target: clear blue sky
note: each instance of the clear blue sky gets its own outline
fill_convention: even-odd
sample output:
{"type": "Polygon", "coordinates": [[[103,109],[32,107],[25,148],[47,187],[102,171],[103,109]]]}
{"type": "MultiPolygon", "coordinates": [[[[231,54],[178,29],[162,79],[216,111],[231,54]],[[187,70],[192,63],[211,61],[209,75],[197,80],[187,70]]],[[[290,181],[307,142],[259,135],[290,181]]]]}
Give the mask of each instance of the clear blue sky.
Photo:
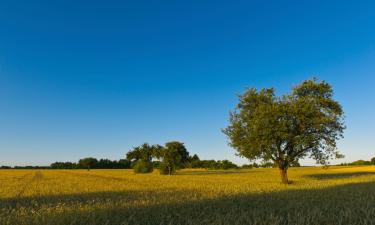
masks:
{"type": "MultiPolygon", "coordinates": [[[[119,159],[132,147],[146,142],[162,144],[173,139],[186,143],[189,152],[199,154],[201,158],[228,159],[241,163],[247,161],[234,157],[235,151],[228,147],[226,137],[220,132],[227,124],[229,110],[233,109],[237,100],[235,95],[244,91],[245,87],[274,87],[282,94],[301,81],[316,76],[329,82],[334,86],[335,96],[342,104],[346,113],[346,126],[345,139],[339,142],[339,147],[346,156],[345,162],[375,156],[374,132],[375,128],[375,4],[370,1],[331,1],[225,1],[86,1],[0,1],[0,165],[46,165],[54,161],[75,161],[82,157],[91,156],[102,158],[119,159]]],[[[308,159],[304,164],[312,164],[308,159]]]]}

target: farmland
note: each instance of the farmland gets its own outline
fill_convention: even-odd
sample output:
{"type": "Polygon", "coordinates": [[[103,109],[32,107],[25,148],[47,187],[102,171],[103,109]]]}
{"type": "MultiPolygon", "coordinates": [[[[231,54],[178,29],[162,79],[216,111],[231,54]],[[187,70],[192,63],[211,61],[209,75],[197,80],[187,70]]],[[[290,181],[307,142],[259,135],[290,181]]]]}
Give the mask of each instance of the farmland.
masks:
{"type": "Polygon", "coordinates": [[[317,168],[290,168],[289,175],[292,184],[286,185],[280,183],[278,169],[268,169],[230,170],[225,171],[209,170],[182,170],[171,176],[162,176],[156,171],[151,174],[135,174],[130,170],[0,170],[0,224],[14,225],[19,224],[182,224],[348,224],[375,224],[375,165],[364,167],[331,167],[327,169],[317,168]]]}

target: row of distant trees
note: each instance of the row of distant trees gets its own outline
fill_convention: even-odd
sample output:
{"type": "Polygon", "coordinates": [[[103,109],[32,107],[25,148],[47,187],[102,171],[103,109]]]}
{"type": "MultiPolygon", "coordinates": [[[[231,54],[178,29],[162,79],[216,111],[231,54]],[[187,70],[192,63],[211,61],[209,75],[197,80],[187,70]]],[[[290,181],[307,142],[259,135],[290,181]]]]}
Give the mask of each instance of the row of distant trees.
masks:
{"type": "MultiPolygon", "coordinates": [[[[128,159],[113,160],[107,159],[99,159],[88,157],[89,158],[80,159],[78,163],[70,162],[57,162],[53,163],[49,166],[16,166],[12,167],[8,166],[0,166],[0,169],[132,169],[136,163],[128,159]]],[[[278,165],[270,161],[265,161],[257,163],[246,164],[239,166],[228,160],[200,160],[199,156],[195,154],[193,156],[189,156],[186,164],[181,167],[184,168],[193,168],[214,169],[223,170],[232,169],[236,169],[243,168],[241,169],[262,168],[276,168],[278,165]]],[[[349,163],[342,163],[338,166],[345,166],[368,165],[375,165],[375,156],[370,160],[359,160],[349,163]]],[[[161,162],[159,161],[152,161],[152,168],[160,168],[161,162]]],[[[301,166],[299,162],[294,162],[290,167],[299,167],[301,166]]]]}
{"type": "Polygon", "coordinates": [[[373,159],[366,161],[368,160],[359,160],[349,163],[345,163],[339,164],[343,166],[358,165],[375,165],[375,157],[371,158],[373,159]]]}
{"type": "MultiPolygon", "coordinates": [[[[151,172],[155,169],[159,169],[161,174],[173,174],[176,170],[186,168],[224,169],[223,170],[240,168],[235,164],[228,160],[202,160],[195,154],[191,156],[183,143],[175,141],[166,143],[164,146],[158,145],[152,145],[145,143],[139,146],[133,148],[126,154],[126,158],[118,160],[102,159],[98,159],[91,157],[81,159],[77,162],[55,162],[48,166],[17,166],[12,168],[19,169],[98,169],[132,169],[137,173],[147,173],[151,172]]],[[[13,167],[6,166],[2,166],[1,169],[10,169],[13,167]]]]}
{"type": "Polygon", "coordinates": [[[90,157],[87,158],[79,159],[78,163],[70,162],[56,162],[51,164],[49,168],[56,169],[126,169],[130,168],[130,161],[126,159],[115,160],[103,159],[98,160],[98,159],[90,157]]]}
{"type": "Polygon", "coordinates": [[[186,168],[196,168],[219,169],[231,169],[238,168],[238,166],[228,160],[222,160],[218,161],[212,160],[201,160],[196,154],[191,157],[189,153],[183,143],[175,141],[166,143],[164,146],[158,145],[150,145],[146,143],[140,146],[136,147],[129,151],[126,155],[126,159],[130,161],[130,165],[134,170],[135,173],[148,173],[152,172],[154,168],[158,168],[161,174],[165,174],[172,175],[176,170],[186,168]]]}

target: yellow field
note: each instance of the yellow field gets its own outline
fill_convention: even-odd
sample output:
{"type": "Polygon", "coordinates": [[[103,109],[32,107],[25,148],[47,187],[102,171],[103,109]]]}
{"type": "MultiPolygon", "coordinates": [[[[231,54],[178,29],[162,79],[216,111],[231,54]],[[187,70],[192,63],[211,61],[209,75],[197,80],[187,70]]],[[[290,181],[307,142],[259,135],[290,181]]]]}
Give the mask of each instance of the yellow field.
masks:
{"type": "Polygon", "coordinates": [[[293,184],[287,186],[280,183],[278,170],[272,169],[261,169],[222,171],[184,170],[173,176],[162,176],[157,173],[143,175],[135,174],[130,170],[0,170],[0,224],[16,225],[21,224],[29,225],[34,224],[175,224],[325,224],[375,224],[375,167],[331,167],[327,170],[319,168],[297,168],[288,170],[293,184]]]}

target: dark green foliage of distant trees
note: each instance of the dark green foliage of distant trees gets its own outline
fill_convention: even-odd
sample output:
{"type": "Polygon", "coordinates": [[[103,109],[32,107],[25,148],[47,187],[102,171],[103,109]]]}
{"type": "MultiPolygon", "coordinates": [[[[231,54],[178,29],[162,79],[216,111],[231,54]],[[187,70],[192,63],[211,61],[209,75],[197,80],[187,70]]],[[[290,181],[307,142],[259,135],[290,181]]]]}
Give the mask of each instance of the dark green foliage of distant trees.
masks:
{"type": "Polygon", "coordinates": [[[131,166],[132,164],[135,173],[151,173],[153,170],[153,163],[152,161],[158,151],[160,151],[163,147],[159,145],[150,145],[147,143],[145,143],[140,146],[136,147],[135,147],[126,154],[126,156],[127,160],[131,161],[131,166]]]}
{"type": "Polygon", "coordinates": [[[67,162],[57,162],[53,163],[49,166],[53,169],[78,169],[78,167],[77,163],[67,162]]]}
{"type": "Polygon", "coordinates": [[[7,166],[0,166],[0,169],[11,169],[13,167],[7,166]]]}
{"type": "Polygon", "coordinates": [[[136,162],[135,163],[133,167],[134,172],[137,173],[149,173],[153,172],[153,166],[152,162],[140,160],[136,162]]]}
{"type": "Polygon", "coordinates": [[[239,102],[236,108],[230,115],[229,126],[222,131],[228,136],[230,141],[229,145],[236,149],[239,155],[250,160],[259,160],[272,161],[277,164],[280,171],[281,179],[283,183],[289,183],[287,175],[287,171],[291,164],[301,158],[310,157],[314,159],[319,163],[325,165],[329,159],[343,157],[337,150],[336,145],[336,141],[343,136],[343,131],[345,128],[343,121],[343,111],[341,105],[333,99],[333,89],[328,83],[315,79],[303,81],[300,85],[293,88],[292,93],[277,97],[274,88],[258,90],[253,88],[246,91],[243,95],[239,96],[239,102]]]}
{"type": "MultiPolygon", "coordinates": [[[[271,161],[264,161],[260,163],[253,162],[255,163],[249,164],[245,164],[240,167],[244,169],[261,168],[278,168],[278,165],[271,161]]],[[[290,164],[290,167],[301,167],[300,163],[297,161],[295,161],[290,164]]]]}
{"type": "Polygon", "coordinates": [[[222,169],[224,170],[229,169],[234,169],[239,167],[228,160],[221,160],[217,161],[213,160],[201,160],[196,154],[191,157],[183,143],[175,141],[165,143],[165,146],[157,145],[150,145],[146,143],[140,146],[134,148],[128,152],[126,156],[128,160],[130,160],[133,167],[135,173],[145,173],[152,172],[151,165],[155,168],[159,169],[160,173],[164,175],[171,175],[175,173],[177,169],[190,168],[222,169]]]}
{"type": "Polygon", "coordinates": [[[371,165],[371,161],[362,160],[359,160],[355,161],[349,164],[352,165],[371,165]]]}
{"type": "Polygon", "coordinates": [[[159,149],[155,151],[155,157],[160,160],[161,160],[159,168],[160,173],[166,175],[172,175],[177,169],[184,168],[188,162],[189,160],[189,153],[185,147],[183,143],[178,142],[174,141],[175,142],[170,142],[165,144],[165,147],[159,148],[159,149]]]}
{"type": "Polygon", "coordinates": [[[149,173],[153,171],[153,167],[157,167],[161,174],[167,174],[172,175],[177,169],[184,168],[189,161],[189,153],[184,145],[185,144],[175,141],[164,144],[166,146],[154,145],[149,145],[147,142],[140,146],[135,147],[126,154],[126,158],[132,162],[133,168],[135,173],[149,173]],[[160,161],[154,161],[158,159],[160,161]]]}
{"type": "Polygon", "coordinates": [[[88,158],[84,158],[80,160],[79,160],[78,164],[82,166],[83,168],[87,168],[87,170],[94,169],[98,162],[99,161],[95,158],[89,157],[88,158]]]}
{"type": "Polygon", "coordinates": [[[18,169],[96,169],[133,169],[135,173],[151,173],[155,168],[159,170],[161,174],[171,174],[175,173],[177,169],[190,168],[219,169],[223,170],[240,168],[236,165],[228,160],[201,160],[198,155],[195,154],[191,156],[183,143],[175,141],[165,143],[165,146],[157,145],[151,145],[146,143],[132,149],[126,154],[126,158],[118,160],[102,159],[98,159],[91,157],[87,157],[79,160],[77,163],[73,162],[55,162],[48,166],[17,166],[13,167],[5,166],[1,166],[0,169],[9,169],[13,168],[18,169]]]}
{"type": "Polygon", "coordinates": [[[372,159],[368,161],[366,160],[357,160],[353,162],[349,163],[342,163],[339,165],[346,166],[354,166],[369,165],[375,165],[375,157],[372,158],[372,159]]]}
{"type": "MultiPolygon", "coordinates": [[[[94,163],[90,164],[90,169],[127,169],[131,168],[130,161],[126,159],[115,160],[103,159],[98,160],[94,158],[93,159],[95,160],[90,160],[94,163]]],[[[78,161],[80,162],[79,163],[67,162],[56,162],[51,164],[49,168],[56,169],[86,169],[88,168],[86,162],[85,164],[86,159],[82,159],[78,161]]]]}
{"type": "Polygon", "coordinates": [[[194,168],[198,168],[215,169],[223,170],[232,169],[237,169],[238,167],[237,165],[233,163],[228,160],[217,160],[219,161],[213,160],[202,160],[197,163],[195,167],[191,167],[194,168]]]}

